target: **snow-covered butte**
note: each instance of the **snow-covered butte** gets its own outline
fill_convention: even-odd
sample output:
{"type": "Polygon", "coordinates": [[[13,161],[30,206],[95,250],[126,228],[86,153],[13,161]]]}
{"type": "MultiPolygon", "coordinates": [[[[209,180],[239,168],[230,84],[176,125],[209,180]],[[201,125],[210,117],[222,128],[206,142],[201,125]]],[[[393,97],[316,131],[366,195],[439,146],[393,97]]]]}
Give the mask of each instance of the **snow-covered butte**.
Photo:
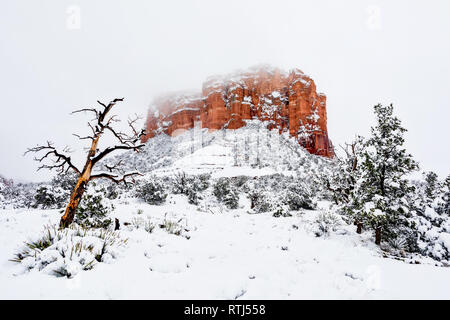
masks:
{"type": "Polygon", "coordinates": [[[276,128],[280,133],[286,131],[292,136],[298,138],[298,142],[307,149],[310,153],[330,157],[334,155],[332,146],[328,137],[326,107],[326,95],[317,93],[314,81],[297,68],[287,72],[269,66],[263,65],[239,71],[227,75],[210,77],[204,82],[201,93],[181,93],[167,94],[155,100],[148,113],[146,125],[147,135],[142,138],[144,142],[162,133],[175,136],[188,129],[198,126],[211,130],[228,129],[236,129],[245,126],[247,120],[260,120],[264,122],[266,127],[270,129],[276,128]]]}

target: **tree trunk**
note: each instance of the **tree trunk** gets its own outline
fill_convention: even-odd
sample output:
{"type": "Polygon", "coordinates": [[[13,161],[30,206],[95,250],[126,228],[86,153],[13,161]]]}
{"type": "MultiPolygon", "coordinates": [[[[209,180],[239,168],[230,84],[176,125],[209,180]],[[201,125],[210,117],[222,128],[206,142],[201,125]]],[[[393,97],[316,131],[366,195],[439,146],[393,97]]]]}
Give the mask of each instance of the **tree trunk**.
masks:
{"type": "Polygon", "coordinates": [[[381,243],[381,226],[377,226],[375,230],[375,243],[376,245],[380,245],[381,243]]]}
{"type": "Polygon", "coordinates": [[[65,212],[60,221],[60,228],[63,229],[67,227],[72,223],[79,203],[86,189],[88,183],[91,177],[91,172],[94,164],[91,159],[96,155],[98,141],[100,137],[101,133],[100,133],[95,136],[92,142],[84,168],[82,173],[78,180],[76,185],[71,195],[70,201],[66,208],[65,212]]]}
{"type": "Polygon", "coordinates": [[[88,180],[87,180],[82,177],[80,177],[72,193],[69,203],[66,208],[64,215],[61,217],[60,224],[60,228],[64,229],[65,228],[69,226],[73,221],[78,205],[86,189],[86,187],[88,180]]]}
{"type": "Polygon", "coordinates": [[[358,221],[356,221],[357,231],[355,231],[359,234],[363,233],[362,232],[362,223],[358,221]]]}

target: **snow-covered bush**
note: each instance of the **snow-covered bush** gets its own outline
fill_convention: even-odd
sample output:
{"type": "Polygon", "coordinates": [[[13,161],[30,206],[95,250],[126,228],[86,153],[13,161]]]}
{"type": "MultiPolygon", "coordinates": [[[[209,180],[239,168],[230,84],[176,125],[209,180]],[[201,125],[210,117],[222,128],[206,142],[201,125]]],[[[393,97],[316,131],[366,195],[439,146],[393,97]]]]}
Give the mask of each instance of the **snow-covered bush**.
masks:
{"type": "Polygon", "coordinates": [[[175,175],[172,180],[172,192],[175,194],[183,194],[187,195],[189,191],[190,177],[184,172],[180,172],[175,175]]]}
{"type": "Polygon", "coordinates": [[[111,200],[114,200],[118,198],[122,192],[121,186],[113,182],[108,182],[104,187],[104,189],[105,197],[111,200]]]}
{"type": "Polygon", "coordinates": [[[147,217],[147,219],[145,219],[141,217],[134,217],[131,221],[131,226],[136,229],[144,229],[146,232],[151,233],[152,233],[155,227],[155,226],[154,222],[153,224],[150,217],[147,217]]]}
{"type": "Polygon", "coordinates": [[[254,203],[254,211],[258,213],[262,213],[271,211],[274,207],[274,203],[275,201],[270,193],[266,192],[260,192],[259,195],[254,203]]]}
{"type": "Polygon", "coordinates": [[[414,225],[414,230],[409,230],[409,244],[407,251],[420,253],[439,261],[444,260],[449,260],[450,247],[447,240],[450,235],[450,221],[448,211],[442,210],[445,206],[445,198],[447,192],[447,202],[448,200],[448,186],[445,185],[450,184],[450,178],[440,182],[436,174],[429,172],[423,174],[423,178],[420,179],[416,178],[411,180],[411,183],[414,188],[414,192],[410,193],[405,196],[409,210],[409,219],[414,225]],[[410,241],[415,239],[415,242],[410,241]]]}
{"type": "Polygon", "coordinates": [[[306,184],[301,181],[295,181],[288,185],[284,197],[283,202],[289,206],[290,210],[297,211],[301,209],[305,209],[310,210],[315,209],[317,205],[310,190],[306,184]]]}
{"type": "Polygon", "coordinates": [[[180,219],[177,221],[171,220],[173,219],[168,219],[166,215],[164,219],[164,220],[159,226],[160,228],[165,229],[165,230],[167,233],[175,235],[180,236],[183,234],[183,231],[188,231],[179,223],[183,220],[181,219],[180,219]]]}
{"type": "Polygon", "coordinates": [[[60,188],[55,189],[50,186],[40,186],[36,191],[35,197],[35,202],[32,207],[37,208],[48,209],[61,208],[64,204],[64,197],[60,196],[61,192],[60,188]]]}
{"type": "Polygon", "coordinates": [[[164,184],[156,178],[151,178],[142,183],[138,187],[137,185],[136,196],[141,199],[147,203],[153,205],[161,205],[166,202],[167,194],[164,184]]]}
{"type": "Polygon", "coordinates": [[[37,189],[34,196],[35,201],[32,206],[33,208],[52,209],[57,209],[65,207],[69,201],[71,193],[76,185],[77,179],[76,174],[72,173],[60,173],[53,178],[49,184],[40,185],[37,189]]]}
{"type": "Polygon", "coordinates": [[[435,202],[435,206],[436,212],[440,214],[441,216],[445,216],[447,220],[448,218],[449,220],[450,212],[450,174],[443,182],[441,187],[440,190],[439,195],[437,195],[435,202]]]}
{"type": "Polygon", "coordinates": [[[31,208],[35,201],[34,197],[39,184],[33,183],[20,183],[16,184],[11,180],[5,180],[3,180],[7,182],[2,184],[2,188],[0,188],[0,208],[6,209],[21,208],[31,208]]]}
{"type": "Polygon", "coordinates": [[[261,190],[257,187],[253,185],[249,190],[248,188],[247,196],[250,200],[251,204],[250,203],[250,208],[252,212],[259,213],[267,212],[271,210],[272,210],[274,200],[270,194],[261,190]]]}
{"type": "Polygon", "coordinates": [[[144,222],[144,230],[149,233],[152,233],[155,227],[155,224],[151,222],[150,218],[148,218],[147,221],[144,222]]]}
{"type": "Polygon", "coordinates": [[[273,213],[273,217],[291,217],[292,215],[289,211],[289,207],[288,207],[281,205],[276,205],[274,210],[273,213]]]}
{"type": "Polygon", "coordinates": [[[223,178],[219,178],[213,186],[213,193],[217,200],[223,203],[227,208],[232,209],[237,209],[239,202],[239,196],[238,192],[231,182],[230,178],[221,177],[223,178]]]}
{"type": "Polygon", "coordinates": [[[175,194],[183,194],[187,196],[190,204],[198,205],[200,200],[202,199],[200,193],[206,190],[209,186],[210,174],[192,175],[188,175],[182,171],[173,177],[172,182],[173,186],[171,191],[175,194]]]}
{"type": "Polygon", "coordinates": [[[244,187],[249,179],[249,177],[247,176],[239,176],[231,178],[233,184],[238,190],[244,187]]]}
{"type": "Polygon", "coordinates": [[[418,215],[417,219],[418,239],[418,244],[419,252],[434,259],[439,261],[444,260],[450,261],[450,219],[448,215],[440,214],[432,208],[426,207],[423,214],[418,215]],[[439,221],[439,223],[435,222],[439,221]]]}
{"type": "Polygon", "coordinates": [[[339,227],[342,223],[342,218],[337,214],[331,211],[326,211],[319,213],[320,214],[316,217],[315,221],[317,228],[315,232],[316,236],[321,237],[319,236],[324,236],[328,235],[331,231],[336,231],[338,226],[339,227]]]}
{"type": "Polygon", "coordinates": [[[102,188],[96,188],[94,184],[93,186],[86,191],[81,200],[77,208],[74,220],[75,223],[88,227],[95,228],[106,228],[110,225],[112,221],[109,217],[109,213],[114,210],[114,206],[109,199],[105,198],[104,189],[102,188]]]}
{"type": "Polygon", "coordinates": [[[57,187],[60,188],[65,191],[66,195],[69,197],[75,186],[79,177],[73,172],[68,172],[66,173],[60,173],[58,174],[52,179],[51,184],[53,187],[57,187]]]}
{"type": "Polygon", "coordinates": [[[67,173],[56,175],[50,182],[44,183],[21,183],[15,184],[12,180],[0,179],[3,183],[0,184],[0,208],[36,208],[49,209],[62,208],[67,204],[74,185],[76,182],[76,176],[72,174],[67,173]]]}
{"type": "Polygon", "coordinates": [[[66,229],[58,229],[57,226],[47,226],[41,235],[25,242],[23,247],[16,254],[12,261],[19,263],[27,270],[35,269],[59,277],[72,277],[82,270],[89,270],[95,267],[96,264],[102,262],[109,263],[118,256],[120,247],[126,244],[127,240],[120,237],[119,233],[103,229],[93,229],[82,227],[74,224],[66,229]]]}

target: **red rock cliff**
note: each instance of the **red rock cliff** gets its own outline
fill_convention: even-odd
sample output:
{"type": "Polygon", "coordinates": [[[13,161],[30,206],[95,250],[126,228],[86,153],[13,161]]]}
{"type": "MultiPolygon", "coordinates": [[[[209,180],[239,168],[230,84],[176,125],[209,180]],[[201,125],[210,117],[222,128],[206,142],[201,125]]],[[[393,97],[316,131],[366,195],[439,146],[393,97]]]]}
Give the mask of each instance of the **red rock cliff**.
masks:
{"type": "Polygon", "coordinates": [[[267,67],[257,67],[225,76],[210,77],[203,85],[202,92],[197,94],[176,94],[165,96],[155,100],[152,107],[149,111],[146,125],[147,135],[141,140],[144,142],[160,133],[176,135],[178,131],[193,128],[195,122],[200,121],[202,128],[207,128],[211,130],[225,129],[235,129],[245,126],[245,120],[258,119],[265,122],[269,129],[288,130],[310,153],[328,157],[334,157],[332,145],[328,138],[326,108],[326,95],[316,92],[316,87],[314,81],[297,68],[286,73],[278,69],[267,67]]]}

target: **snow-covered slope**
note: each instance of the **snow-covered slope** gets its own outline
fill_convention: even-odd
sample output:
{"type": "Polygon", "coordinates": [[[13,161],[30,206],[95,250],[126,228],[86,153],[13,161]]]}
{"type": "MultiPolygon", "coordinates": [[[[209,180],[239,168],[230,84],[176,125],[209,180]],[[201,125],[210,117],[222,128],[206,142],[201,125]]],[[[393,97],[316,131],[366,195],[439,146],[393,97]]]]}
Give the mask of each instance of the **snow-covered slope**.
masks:
{"type": "Polygon", "coordinates": [[[149,140],[143,150],[139,153],[128,152],[108,161],[112,163],[122,158],[126,169],[131,170],[137,169],[144,173],[150,172],[159,175],[170,174],[174,172],[181,171],[191,174],[210,172],[226,176],[235,175],[262,175],[276,173],[287,173],[298,170],[313,173],[330,160],[319,156],[310,155],[297,141],[286,132],[280,133],[276,130],[268,130],[263,122],[257,120],[247,121],[247,126],[236,130],[226,130],[210,131],[198,127],[184,132],[174,137],[161,134],[149,140]]]}

